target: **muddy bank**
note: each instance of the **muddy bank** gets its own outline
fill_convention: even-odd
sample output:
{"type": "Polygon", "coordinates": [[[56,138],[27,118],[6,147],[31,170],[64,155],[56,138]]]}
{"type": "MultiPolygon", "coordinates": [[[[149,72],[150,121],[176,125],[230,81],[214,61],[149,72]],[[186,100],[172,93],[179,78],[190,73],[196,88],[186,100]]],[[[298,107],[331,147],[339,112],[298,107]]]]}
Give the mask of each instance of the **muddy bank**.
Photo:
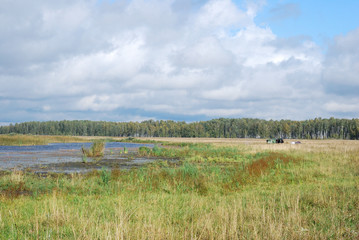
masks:
{"type": "Polygon", "coordinates": [[[101,170],[102,168],[109,169],[128,169],[140,167],[144,166],[147,164],[152,163],[156,161],[162,161],[177,162],[177,159],[170,159],[148,158],[140,157],[137,153],[137,149],[133,149],[127,154],[123,154],[115,152],[109,153],[105,153],[104,157],[100,158],[87,158],[86,162],[81,159],[80,161],[63,162],[47,164],[37,165],[32,166],[26,170],[28,170],[40,173],[54,172],[55,173],[84,173],[95,170],[101,170]]]}

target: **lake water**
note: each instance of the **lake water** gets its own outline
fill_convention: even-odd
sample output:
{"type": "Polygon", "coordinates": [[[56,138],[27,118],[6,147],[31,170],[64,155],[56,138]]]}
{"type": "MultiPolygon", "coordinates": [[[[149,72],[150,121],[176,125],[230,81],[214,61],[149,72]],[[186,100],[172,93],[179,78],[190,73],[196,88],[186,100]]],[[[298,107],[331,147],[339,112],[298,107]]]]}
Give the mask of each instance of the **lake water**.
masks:
{"type": "Polygon", "coordinates": [[[6,170],[17,169],[21,170],[26,169],[30,169],[36,172],[63,172],[67,173],[74,172],[84,172],[104,167],[113,168],[128,168],[135,167],[154,161],[154,159],[139,158],[134,156],[140,146],[146,146],[152,148],[154,144],[121,143],[123,142],[108,142],[105,146],[104,158],[98,159],[87,158],[85,165],[82,156],[81,147],[83,146],[87,148],[91,147],[91,143],[57,143],[45,145],[27,146],[0,146],[0,170],[6,170]],[[129,150],[129,154],[122,154],[124,147],[125,147],[129,150]]]}

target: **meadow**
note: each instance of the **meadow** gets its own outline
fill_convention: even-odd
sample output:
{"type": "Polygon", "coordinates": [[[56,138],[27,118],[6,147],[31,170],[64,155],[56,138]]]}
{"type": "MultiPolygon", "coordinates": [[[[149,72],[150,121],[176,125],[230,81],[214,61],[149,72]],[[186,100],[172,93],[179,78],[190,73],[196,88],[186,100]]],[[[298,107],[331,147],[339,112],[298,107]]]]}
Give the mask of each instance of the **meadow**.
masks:
{"type": "Polygon", "coordinates": [[[54,136],[40,135],[36,135],[8,134],[0,134],[0,146],[3,145],[12,146],[16,145],[16,146],[37,145],[45,145],[51,143],[60,143],[79,142],[84,142],[84,138],[69,136],[54,136]]]}
{"type": "Polygon", "coordinates": [[[152,148],[140,148],[138,154],[142,156],[179,159],[177,162],[159,161],[142,168],[135,168],[130,170],[112,169],[104,169],[84,174],[50,174],[45,177],[29,172],[20,171],[2,172],[0,179],[0,239],[359,239],[359,141],[339,140],[301,140],[302,144],[295,145],[289,144],[290,140],[283,144],[266,144],[264,139],[162,138],[139,138],[131,141],[157,142],[158,146],[152,148]]]}

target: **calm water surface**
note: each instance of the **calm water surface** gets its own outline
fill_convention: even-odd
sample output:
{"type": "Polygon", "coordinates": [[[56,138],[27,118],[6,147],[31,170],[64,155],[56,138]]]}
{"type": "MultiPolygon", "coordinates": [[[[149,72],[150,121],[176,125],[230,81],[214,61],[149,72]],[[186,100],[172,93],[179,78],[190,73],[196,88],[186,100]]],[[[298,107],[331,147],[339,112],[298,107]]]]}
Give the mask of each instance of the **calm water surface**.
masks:
{"type": "Polygon", "coordinates": [[[104,156],[101,160],[88,158],[87,161],[90,163],[96,161],[96,164],[83,164],[81,148],[83,146],[89,148],[92,143],[57,143],[46,145],[24,146],[0,146],[0,170],[23,169],[29,168],[36,171],[71,172],[82,172],[100,168],[106,166],[112,168],[112,167],[127,168],[144,164],[155,160],[152,159],[140,158],[135,158],[131,157],[131,153],[136,152],[138,148],[142,146],[153,147],[153,144],[144,144],[115,142],[108,142],[105,146],[105,151],[104,156]],[[125,147],[128,149],[130,154],[126,155],[120,153],[125,147]]]}
{"type": "MultiPolygon", "coordinates": [[[[93,144],[91,143],[54,143],[46,145],[22,146],[0,146],[0,153],[24,152],[47,152],[63,150],[80,150],[83,145],[87,148],[88,148],[93,144]]],[[[153,144],[140,144],[134,143],[114,142],[108,142],[105,146],[106,150],[108,148],[138,148],[141,146],[153,147],[153,144]]]]}

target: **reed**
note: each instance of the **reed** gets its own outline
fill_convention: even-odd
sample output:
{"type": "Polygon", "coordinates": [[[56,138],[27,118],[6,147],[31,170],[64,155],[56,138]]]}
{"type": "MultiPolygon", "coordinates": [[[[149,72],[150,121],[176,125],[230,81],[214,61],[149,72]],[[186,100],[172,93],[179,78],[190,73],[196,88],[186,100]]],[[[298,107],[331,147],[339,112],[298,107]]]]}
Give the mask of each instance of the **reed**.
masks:
{"type": "Polygon", "coordinates": [[[105,146],[105,142],[100,140],[95,140],[97,141],[94,141],[91,147],[87,149],[83,146],[82,146],[81,150],[84,157],[102,157],[104,154],[105,146]]]}

